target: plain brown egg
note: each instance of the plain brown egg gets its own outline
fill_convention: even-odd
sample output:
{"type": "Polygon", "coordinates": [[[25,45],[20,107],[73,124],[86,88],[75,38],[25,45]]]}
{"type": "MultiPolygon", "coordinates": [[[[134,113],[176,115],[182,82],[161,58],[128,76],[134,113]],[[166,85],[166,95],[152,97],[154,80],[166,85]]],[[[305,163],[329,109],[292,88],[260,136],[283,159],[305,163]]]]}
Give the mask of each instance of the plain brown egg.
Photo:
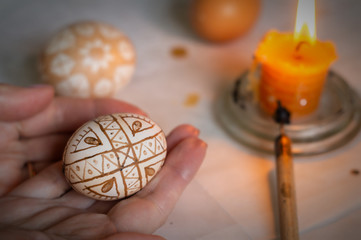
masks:
{"type": "Polygon", "coordinates": [[[261,2],[260,0],[192,0],[190,7],[190,16],[191,24],[197,34],[208,40],[216,42],[223,42],[235,39],[248,31],[255,22],[259,13],[261,2]]]}

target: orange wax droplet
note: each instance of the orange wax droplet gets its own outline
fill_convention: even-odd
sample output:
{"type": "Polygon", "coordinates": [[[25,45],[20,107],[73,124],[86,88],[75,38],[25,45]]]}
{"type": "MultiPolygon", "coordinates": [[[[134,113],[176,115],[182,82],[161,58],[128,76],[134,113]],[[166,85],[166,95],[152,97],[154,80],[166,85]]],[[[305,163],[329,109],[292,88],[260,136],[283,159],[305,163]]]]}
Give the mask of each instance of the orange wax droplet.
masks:
{"type": "Polygon", "coordinates": [[[175,46],[177,47],[173,47],[171,50],[171,53],[174,58],[183,58],[187,56],[187,49],[181,46],[175,46]]]}
{"type": "Polygon", "coordinates": [[[353,169],[349,172],[353,175],[359,175],[360,173],[361,172],[357,169],[353,169]]]}
{"type": "Polygon", "coordinates": [[[36,175],[36,173],[32,162],[28,162],[27,165],[28,169],[29,177],[32,177],[36,175]]]}
{"type": "Polygon", "coordinates": [[[198,94],[196,93],[191,93],[189,94],[188,94],[184,102],[184,106],[188,107],[192,107],[197,105],[199,101],[200,98],[198,94]]]}

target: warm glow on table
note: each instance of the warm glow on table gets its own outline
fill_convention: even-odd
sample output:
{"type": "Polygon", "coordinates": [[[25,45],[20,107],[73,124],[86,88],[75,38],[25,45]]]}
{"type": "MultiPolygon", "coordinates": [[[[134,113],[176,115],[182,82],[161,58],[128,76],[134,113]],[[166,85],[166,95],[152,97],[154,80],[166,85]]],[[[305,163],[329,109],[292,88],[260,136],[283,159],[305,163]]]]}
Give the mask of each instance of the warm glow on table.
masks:
{"type": "MultiPolygon", "coordinates": [[[[317,109],[318,105],[330,64],[337,58],[334,46],[331,42],[323,42],[316,39],[315,23],[305,22],[298,19],[296,20],[295,34],[289,33],[280,33],[274,30],[267,33],[263,40],[259,45],[255,53],[256,61],[262,65],[261,76],[259,87],[259,97],[261,108],[271,115],[275,111],[278,99],[291,112],[293,116],[301,116],[311,113],[317,109]]],[[[299,5],[298,17],[311,17],[311,22],[314,21],[311,14],[301,14],[307,10],[299,5]]]]}

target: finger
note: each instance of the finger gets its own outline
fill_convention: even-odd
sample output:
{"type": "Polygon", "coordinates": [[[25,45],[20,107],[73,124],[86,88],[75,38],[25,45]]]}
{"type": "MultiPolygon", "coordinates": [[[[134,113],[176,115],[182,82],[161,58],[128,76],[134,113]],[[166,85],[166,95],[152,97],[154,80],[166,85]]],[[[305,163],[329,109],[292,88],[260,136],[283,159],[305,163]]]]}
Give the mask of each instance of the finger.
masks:
{"type": "Polygon", "coordinates": [[[69,218],[54,225],[49,228],[45,231],[51,235],[56,236],[61,236],[67,239],[84,239],[103,239],[103,238],[116,233],[116,229],[107,216],[103,214],[87,213],[82,213],[69,218]]]}
{"type": "MultiPolygon", "coordinates": [[[[84,209],[88,208],[93,205],[96,201],[97,200],[88,197],[79,193],[74,190],[71,190],[71,187],[69,187],[64,190],[54,194],[56,198],[57,197],[60,196],[58,203],[64,206],[80,209],[84,209]]],[[[17,189],[13,189],[15,190],[10,193],[10,195],[15,196],[13,195],[20,196],[25,196],[24,194],[24,190],[19,188],[17,189]],[[17,192],[22,191],[22,194],[17,192]]],[[[27,193],[26,197],[30,197],[27,193]]],[[[28,188],[32,187],[28,185],[27,188],[28,188]]],[[[44,196],[46,197],[44,198],[50,198],[48,197],[44,196]]],[[[36,166],[35,163],[34,166],[36,166]]],[[[29,178],[29,176],[26,177],[29,178]]],[[[35,171],[38,172],[37,170],[35,171]]]]}
{"type": "Polygon", "coordinates": [[[101,213],[105,214],[108,213],[111,208],[115,206],[118,202],[119,201],[96,201],[93,205],[88,208],[89,213],[90,212],[101,213]]]}
{"type": "Polygon", "coordinates": [[[62,205],[75,208],[82,209],[86,209],[93,205],[96,201],[96,200],[84,195],[79,193],[74,190],[71,190],[60,197],[59,201],[60,201],[62,205]]]}
{"type": "Polygon", "coordinates": [[[23,139],[18,142],[18,145],[22,154],[22,158],[23,162],[28,162],[53,161],[61,159],[64,148],[71,134],[51,134],[53,135],[39,136],[41,137],[29,138],[23,139]]]}
{"type": "Polygon", "coordinates": [[[35,176],[35,175],[54,163],[54,161],[42,161],[38,162],[28,162],[22,167],[21,171],[21,175],[18,182],[17,182],[12,186],[15,186],[15,188],[18,184],[19,183],[23,182],[30,178],[35,176]]]}
{"type": "Polygon", "coordinates": [[[15,121],[25,119],[34,115],[38,113],[44,109],[50,104],[52,100],[54,95],[54,91],[51,86],[43,85],[37,87],[29,88],[25,88],[4,84],[0,84],[0,120],[5,121],[15,121]]]}
{"type": "Polygon", "coordinates": [[[81,214],[74,215],[52,226],[45,230],[45,232],[51,235],[56,236],[70,237],[72,239],[106,239],[110,240],[114,239],[151,240],[160,240],[164,239],[158,236],[148,235],[138,233],[121,233],[117,232],[113,224],[109,220],[107,216],[103,214],[83,213],[81,214]]]}
{"type": "Polygon", "coordinates": [[[166,239],[160,236],[144,234],[136,233],[116,233],[118,234],[114,234],[104,239],[105,240],[130,240],[128,239],[137,240],[164,240],[166,239]]]}
{"type": "Polygon", "coordinates": [[[70,185],[66,181],[64,176],[62,172],[62,162],[58,161],[45,169],[38,174],[22,183],[12,191],[8,194],[12,196],[17,196],[31,198],[44,198],[49,199],[56,198],[60,196],[65,193],[69,188],[70,190],[70,185]]]}
{"type": "Polygon", "coordinates": [[[145,115],[145,113],[138,108],[125,102],[113,99],[88,99],[66,98],[56,98],[50,106],[44,111],[30,119],[21,122],[18,126],[19,131],[21,136],[26,137],[32,137],[52,133],[66,132],[73,131],[84,123],[98,116],[112,113],[123,112],[135,113],[145,115]]]}
{"type": "MultiPolygon", "coordinates": [[[[26,165],[28,169],[29,174],[31,169],[29,169],[28,164],[30,164],[31,162],[32,165],[34,175],[32,176],[34,176],[38,173],[39,173],[49,166],[53,164],[54,162],[54,158],[51,162],[50,160],[48,161],[30,162],[26,164],[26,165]]],[[[30,175],[30,173],[28,177],[32,177],[30,175]]]]}
{"type": "Polygon", "coordinates": [[[17,161],[12,161],[17,159],[9,159],[3,158],[4,161],[0,161],[0,196],[6,195],[9,192],[21,182],[22,176],[22,172],[16,170],[21,169],[22,165],[17,161]]]}
{"type": "Polygon", "coordinates": [[[23,167],[19,167],[17,168],[21,168],[19,178],[18,176],[17,181],[12,181],[13,183],[10,188],[11,189],[15,188],[16,187],[21,183],[25,181],[34,176],[41,171],[54,163],[53,161],[41,161],[39,162],[27,162],[23,167]]]}
{"type": "Polygon", "coordinates": [[[171,132],[167,137],[167,147],[168,151],[169,151],[180,142],[184,139],[188,137],[197,137],[199,134],[199,130],[191,125],[185,124],[177,127],[173,130],[171,132]]]}
{"type": "Polygon", "coordinates": [[[206,149],[206,144],[201,140],[197,138],[187,138],[178,144],[169,154],[164,166],[158,174],[144,189],[134,196],[119,202],[115,207],[110,210],[108,214],[116,225],[119,231],[127,231],[145,233],[151,233],[161,226],[167,218],[184,189],[194,176],[201,164],[205,155],[206,149]],[[136,219],[132,218],[137,215],[136,219]]]}
{"type": "Polygon", "coordinates": [[[42,210],[30,217],[26,218],[27,219],[18,225],[23,229],[29,229],[33,230],[34,229],[43,231],[44,230],[60,222],[79,214],[83,213],[84,211],[80,209],[71,208],[60,206],[51,206],[53,207],[46,208],[42,210]]]}

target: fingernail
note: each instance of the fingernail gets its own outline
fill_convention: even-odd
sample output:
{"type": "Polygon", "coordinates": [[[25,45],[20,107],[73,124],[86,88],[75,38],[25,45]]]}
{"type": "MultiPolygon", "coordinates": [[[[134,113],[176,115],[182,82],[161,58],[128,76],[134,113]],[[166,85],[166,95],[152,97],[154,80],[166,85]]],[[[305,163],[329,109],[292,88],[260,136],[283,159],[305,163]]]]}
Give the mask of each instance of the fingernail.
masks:
{"type": "Polygon", "coordinates": [[[195,135],[197,135],[197,137],[200,133],[200,130],[198,128],[194,128],[194,130],[193,130],[195,135]]]}

